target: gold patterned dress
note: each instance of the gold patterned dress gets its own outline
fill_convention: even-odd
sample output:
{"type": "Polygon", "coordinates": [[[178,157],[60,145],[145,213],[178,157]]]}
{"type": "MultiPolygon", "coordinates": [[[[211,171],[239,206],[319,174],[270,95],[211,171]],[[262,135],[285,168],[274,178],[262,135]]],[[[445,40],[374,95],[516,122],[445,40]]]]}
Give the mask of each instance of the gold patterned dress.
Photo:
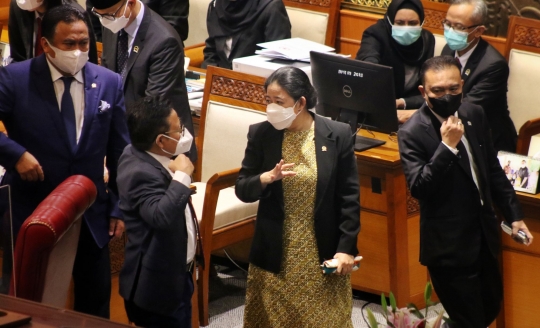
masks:
{"type": "Polygon", "coordinates": [[[314,209],[317,178],[317,168],[314,135],[314,128],[307,131],[295,132],[285,130],[282,148],[282,156],[285,163],[295,163],[296,177],[282,179],[283,186],[285,217],[283,231],[283,249],[282,270],[278,275],[250,264],[244,318],[244,328],[262,328],[271,327],[280,328],[325,327],[352,328],[351,316],[352,308],[352,293],[350,283],[350,277],[332,274],[324,275],[319,267],[319,260],[314,227],[314,209]]]}

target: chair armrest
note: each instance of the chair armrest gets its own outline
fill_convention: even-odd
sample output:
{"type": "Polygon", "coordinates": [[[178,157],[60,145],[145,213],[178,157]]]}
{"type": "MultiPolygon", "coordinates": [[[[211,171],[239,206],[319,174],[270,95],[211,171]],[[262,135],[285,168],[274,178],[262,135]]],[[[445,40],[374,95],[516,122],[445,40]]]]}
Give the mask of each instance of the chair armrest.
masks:
{"type": "Polygon", "coordinates": [[[202,63],[204,60],[204,54],[203,52],[205,45],[204,43],[200,43],[192,46],[186,47],[184,50],[185,56],[190,58],[190,66],[198,67],[200,68],[202,63]]]}

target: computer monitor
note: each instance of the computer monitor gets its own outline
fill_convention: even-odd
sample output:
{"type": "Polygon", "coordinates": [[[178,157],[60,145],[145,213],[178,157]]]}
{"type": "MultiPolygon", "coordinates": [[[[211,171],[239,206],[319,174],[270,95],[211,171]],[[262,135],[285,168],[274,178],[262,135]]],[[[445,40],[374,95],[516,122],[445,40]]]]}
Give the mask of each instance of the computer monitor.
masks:
{"type": "MultiPolygon", "coordinates": [[[[354,133],[358,127],[385,133],[397,132],[398,124],[395,95],[393,73],[392,67],[384,66],[356,60],[333,54],[316,52],[311,51],[311,62],[312,81],[318,94],[318,104],[315,111],[319,114],[349,124],[354,133]]],[[[357,136],[357,141],[354,149],[360,151],[384,144],[384,141],[357,136]]]]}

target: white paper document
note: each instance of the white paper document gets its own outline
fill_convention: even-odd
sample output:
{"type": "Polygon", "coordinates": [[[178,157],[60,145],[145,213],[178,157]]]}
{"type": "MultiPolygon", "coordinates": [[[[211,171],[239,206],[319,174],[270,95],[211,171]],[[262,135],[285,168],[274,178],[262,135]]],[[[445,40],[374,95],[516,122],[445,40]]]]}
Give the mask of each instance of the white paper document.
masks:
{"type": "Polygon", "coordinates": [[[335,50],[334,48],[301,38],[293,38],[287,39],[256,44],[264,49],[256,50],[256,54],[262,55],[274,58],[303,61],[309,62],[310,55],[310,51],[325,52],[331,52],[335,50]]]}

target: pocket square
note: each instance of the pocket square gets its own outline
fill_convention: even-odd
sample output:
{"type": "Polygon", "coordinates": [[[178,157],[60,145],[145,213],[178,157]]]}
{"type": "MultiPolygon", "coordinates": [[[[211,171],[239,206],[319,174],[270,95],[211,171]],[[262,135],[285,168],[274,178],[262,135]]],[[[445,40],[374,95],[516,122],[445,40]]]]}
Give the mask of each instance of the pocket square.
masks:
{"type": "Polygon", "coordinates": [[[103,100],[101,100],[101,103],[99,107],[98,108],[98,109],[100,113],[105,111],[109,109],[111,107],[110,104],[103,100]]]}

